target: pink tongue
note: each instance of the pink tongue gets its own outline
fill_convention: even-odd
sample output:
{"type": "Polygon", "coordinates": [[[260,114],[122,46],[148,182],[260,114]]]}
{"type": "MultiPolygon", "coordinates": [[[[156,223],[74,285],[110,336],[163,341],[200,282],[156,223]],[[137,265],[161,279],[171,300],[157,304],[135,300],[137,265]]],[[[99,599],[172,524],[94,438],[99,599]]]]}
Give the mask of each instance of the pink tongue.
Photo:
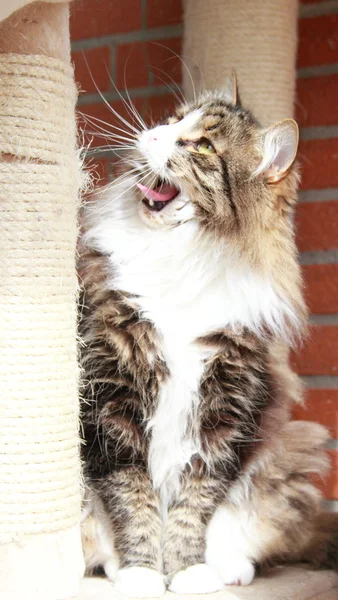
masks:
{"type": "Polygon", "coordinates": [[[138,188],[141,190],[144,195],[148,200],[152,200],[164,202],[172,200],[178,193],[178,189],[168,184],[163,184],[158,190],[154,190],[145,186],[141,183],[137,183],[138,188]]]}

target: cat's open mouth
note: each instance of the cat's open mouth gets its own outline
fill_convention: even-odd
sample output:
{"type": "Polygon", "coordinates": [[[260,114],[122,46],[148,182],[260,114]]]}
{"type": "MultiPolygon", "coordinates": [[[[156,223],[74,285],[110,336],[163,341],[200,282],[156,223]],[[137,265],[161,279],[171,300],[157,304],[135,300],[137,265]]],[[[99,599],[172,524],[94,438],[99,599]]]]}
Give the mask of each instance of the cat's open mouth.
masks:
{"type": "Polygon", "coordinates": [[[158,212],[162,210],[165,206],[177,197],[180,192],[180,190],[173,185],[166,183],[161,180],[159,180],[154,188],[149,188],[141,183],[137,183],[137,186],[141,191],[143,195],[143,202],[150,210],[158,212]]]}

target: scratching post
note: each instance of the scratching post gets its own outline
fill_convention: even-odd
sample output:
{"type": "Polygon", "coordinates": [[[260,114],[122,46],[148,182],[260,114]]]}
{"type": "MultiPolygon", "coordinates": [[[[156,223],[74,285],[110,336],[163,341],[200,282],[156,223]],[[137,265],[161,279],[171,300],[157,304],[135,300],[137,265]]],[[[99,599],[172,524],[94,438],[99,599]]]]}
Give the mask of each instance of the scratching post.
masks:
{"type": "MultiPolygon", "coordinates": [[[[222,88],[234,68],[238,77],[242,102],[250,108],[263,124],[270,124],[283,118],[292,116],[295,90],[295,63],[297,32],[297,0],[257,0],[249,2],[245,0],[185,0],[185,22],[184,57],[188,63],[197,89],[207,89],[222,88]]],[[[185,91],[190,98],[193,94],[191,82],[187,70],[183,69],[185,91]]]]}
{"type": "Polygon", "coordinates": [[[76,93],[70,61],[68,21],[68,4],[33,4],[15,13],[0,25],[0,361],[0,597],[9,600],[60,600],[76,596],[83,569],[79,524],[80,498],[80,475],[78,445],[78,376],[76,342],[76,290],[75,249],[77,233],[77,207],[80,176],[76,153],[75,103],[76,93]]]}

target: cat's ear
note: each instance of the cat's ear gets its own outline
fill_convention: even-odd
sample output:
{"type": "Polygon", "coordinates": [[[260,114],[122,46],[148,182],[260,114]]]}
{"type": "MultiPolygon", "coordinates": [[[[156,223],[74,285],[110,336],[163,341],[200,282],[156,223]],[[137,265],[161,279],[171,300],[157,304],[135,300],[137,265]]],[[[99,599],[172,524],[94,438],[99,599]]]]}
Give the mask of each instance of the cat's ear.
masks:
{"type": "Polygon", "coordinates": [[[235,71],[232,71],[232,73],[231,77],[229,77],[226,87],[225,91],[225,95],[228,103],[233,105],[236,106],[240,106],[241,102],[240,101],[238,89],[237,79],[235,71]]]}
{"type": "Polygon", "coordinates": [[[298,124],[292,119],[286,119],[269,128],[264,132],[262,140],[262,148],[263,156],[261,162],[256,169],[253,175],[254,177],[260,174],[264,174],[265,178],[268,183],[276,183],[284,177],[294,162],[297,152],[299,137],[298,124]]]}

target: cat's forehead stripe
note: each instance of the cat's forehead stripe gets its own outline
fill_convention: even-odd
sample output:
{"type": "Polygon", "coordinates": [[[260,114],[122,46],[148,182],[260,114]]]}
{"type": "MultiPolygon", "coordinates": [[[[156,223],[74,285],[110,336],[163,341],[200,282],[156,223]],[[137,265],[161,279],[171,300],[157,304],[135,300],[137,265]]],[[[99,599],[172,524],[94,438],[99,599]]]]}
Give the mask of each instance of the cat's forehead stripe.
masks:
{"type": "Polygon", "coordinates": [[[176,123],[169,126],[175,128],[178,136],[182,136],[188,133],[193,130],[200,121],[203,115],[203,111],[200,109],[196,109],[189,113],[176,123]]]}

